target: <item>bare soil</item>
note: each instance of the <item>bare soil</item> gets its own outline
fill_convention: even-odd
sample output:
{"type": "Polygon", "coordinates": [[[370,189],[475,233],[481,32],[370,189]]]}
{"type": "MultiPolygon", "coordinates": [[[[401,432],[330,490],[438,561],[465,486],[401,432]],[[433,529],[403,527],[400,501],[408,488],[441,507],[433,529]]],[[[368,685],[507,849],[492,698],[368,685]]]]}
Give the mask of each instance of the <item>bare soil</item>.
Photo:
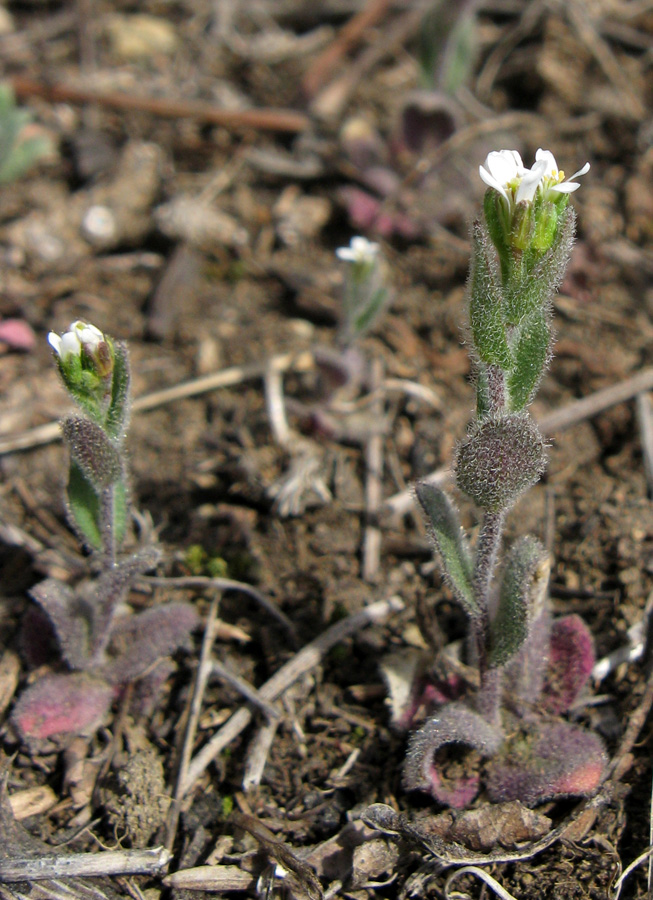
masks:
{"type": "MultiPolygon", "coordinates": [[[[590,159],[592,168],[574,199],[579,233],[568,275],[556,304],[557,346],[533,410],[537,419],[651,366],[653,343],[653,7],[645,2],[492,2],[477,4],[468,77],[417,152],[402,142],[402,112],[420,85],[416,46],[422,20],[414,4],[367,2],[111,2],[98,2],[8,4],[14,25],[0,40],[5,75],[58,148],[54,157],[0,190],[1,317],[26,320],[38,338],[27,353],[6,346],[0,356],[0,441],[55,420],[69,408],[44,337],[83,317],[130,345],[136,398],[231,367],[261,365],[227,386],[134,413],[129,439],[134,497],[166,553],[161,575],[224,573],[257,587],[294,626],[294,635],[254,600],[234,591],[221,596],[215,656],[256,687],[337,620],[396,594],[405,609],[335,645],[277,704],[281,715],[258,785],[243,789],[243,778],[264,719],[259,716],[220,753],[182,801],[170,872],[211,862],[266,876],[277,850],[228,818],[233,808],[260,821],[298,857],[308,858],[332,896],[443,897],[446,878],[417,846],[376,836],[334,870],[318,861],[328,840],[353,848],[360,812],[375,801],[421,815],[438,813],[427,798],[405,797],[399,780],[406,736],[393,731],[379,662],[391,651],[460,639],[464,622],[434,567],[424,527],[414,508],[393,516],[386,502],[416,479],[447,464],[471,414],[472,390],[464,341],[468,227],[483,197],[476,169],[489,150],[516,146],[529,161],[538,147],[551,148],[569,175],[590,159]],[[361,348],[383,378],[414,382],[434,393],[434,405],[401,391],[364,403],[326,435],[307,429],[320,391],[314,367],[299,362],[316,347],[334,346],[342,275],[333,253],[356,233],[379,236],[393,287],[393,302],[361,348]],[[297,515],[281,516],[273,487],[288,474],[297,442],[280,446],[271,427],[262,375],[266,359],[292,354],[283,384],[292,435],[302,433],[332,499],[308,496],[297,515]],[[353,123],[366,123],[379,161],[398,181],[380,209],[392,222],[352,223],[343,189],[366,187],[366,174],[346,138],[353,123]],[[366,446],[378,416],[384,417],[382,503],[373,517],[366,514],[366,446]],[[215,109],[288,109],[298,121],[213,123],[191,108],[198,99],[215,109]],[[176,114],[116,106],[115,94],[178,102],[176,114]],[[364,579],[365,539],[370,526],[380,529],[379,561],[364,579]],[[108,205],[116,217],[108,237],[87,212],[108,205]],[[342,31],[365,9],[372,21],[343,46],[342,31]],[[151,15],[159,37],[129,17],[151,15]],[[96,93],[96,102],[81,102],[69,87],[96,93]],[[317,66],[327,48],[334,52],[331,70],[317,66]]],[[[29,832],[55,846],[74,836],[73,851],[153,846],[170,838],[170,807],[202,633],[192,654],[181,654],[158,708],[137,722],[119,704],[97,736],[37,758],[20,746],[7,722],[12,700],[34,676],[20,655],[20,626],[30,587],[46,575],[75,579],[87,564],[68,528],[63,507],[64,450],[56,443],[3,451],[0,520],[2,698],[9,795],[43,784],[54,792],[48,808],[22,820],[29,832]]],[[[642,450],[644,429],[633,398],[552,436],[547,474],[511,514],[508,539],[529,530],[553,542],[551,591],[557,614],[579,612],[592,629],[598,659],[626,644],[628,629],[642,619],[653,588],[653,513],[642,450]]],[[[518,899],[610,897],[616,875],[650,845],[651,725],[646,719],[604,802],[577,832],[530,859],[491,867],[493,876],[518,899]]],[[[647,665],[623,662],[601,684],[580,718],[600,731],[613,754],[647,691],[647,665]]],[[[246,702],[234,688],[213,677],[204,695],[195,751],[246,702]]],[[[134,595],[135,607],[183,596],[206,616],[215,591],[159,589],[134,595]]],[[[160,876],[113,881],[113,891],[154,900],[165,888],[160,876]]],[[[312,896],[302,873],[267,881],[269,890],[312,896]]],[[[647,897],[645,863],[625,883],[621,897],[647,897]]],[[[539,809],[556,826],[577,807],[572,801],[539,809]]],[[[455,888],[479,897],[481,884],[465,877],[455,888]]],[[[476,512],[463,504],[465,523],[473,529],[476,512]]]]}

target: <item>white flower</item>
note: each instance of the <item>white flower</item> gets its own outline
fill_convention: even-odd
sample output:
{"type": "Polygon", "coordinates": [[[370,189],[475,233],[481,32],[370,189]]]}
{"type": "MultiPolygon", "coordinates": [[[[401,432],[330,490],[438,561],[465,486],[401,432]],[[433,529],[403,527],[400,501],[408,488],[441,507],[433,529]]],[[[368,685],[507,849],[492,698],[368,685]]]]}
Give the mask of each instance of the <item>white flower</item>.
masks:
{"type": "Polygon", "coordinates": [[[92,355],[100,343],[105,341],[103,333],[94,325],[78,320],[70,325],[68,330],[61,336],[54,332],[50,332],[47,339],[56,354],[63,360],[70,355],[80,356],[83,348],[88,355],[92,355]]]}
{"type": "Polygon", "coordinates": [[[483,182],[491,188],[498,191],[511,207],[523,201],[532,202],[539,189],[545,198],[549,192],[570,193],[575,191],[580,185],[572,180],[586,173],[591,166],[587,163],[569,179],[565,181],[564,172],[559,170],[554,156],[550,151],[538,149],[533,166],[529,170],[524,166],[520,154],[514,150],[493,151],[487,155],[484,166],[479,166],[479,173],[483,182]]]}
{"type": "Polygon", "coordinates": [[[377,256],[380,248],[378,243],[368,241],[365,237],[359,236],[351,238],[349,247],[338,248],[335,252],[338,259],[360,265],[373,263],[377,256]]]}
{"type": "Polygon", "coordinates": [[[587,173],[590,168],[590,163],[588,162],[568,179],[565,179],[565,171],[559,170],[554,156],[550,151],[546,150],[538,149],[536,153],[536,163],[544,164],[543,185],[543,191],[545,195],[550,191],[560,193],[572,193],[581,186],[572,180],[587,173]]]}

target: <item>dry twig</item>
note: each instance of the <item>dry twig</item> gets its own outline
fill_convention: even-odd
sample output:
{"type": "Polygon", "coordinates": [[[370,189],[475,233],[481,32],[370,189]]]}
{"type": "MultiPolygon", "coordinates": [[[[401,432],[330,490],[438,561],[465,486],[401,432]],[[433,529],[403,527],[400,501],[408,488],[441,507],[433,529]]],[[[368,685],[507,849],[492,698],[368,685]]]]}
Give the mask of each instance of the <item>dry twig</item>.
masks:
{"type": "MultiPolygon", "coordinates": [[[[259,695],[267,701],[273,701],[279,698],[288,687],[319,664],[327,652],[336,644],[370,624],[382,622],[389,616],[404,609],[404,603],[396,596],[384,601],[379,601],[335,624],[300,651],[274,674],[259,690],[259,695]]],[[[183,794],[188,793],[201,775],[222,750],[244,730],[253,718],[250,708],[241,707],[211,738],[208,742],[196,755],[189,765],[187,777],[182,787],[183,794]]]]}

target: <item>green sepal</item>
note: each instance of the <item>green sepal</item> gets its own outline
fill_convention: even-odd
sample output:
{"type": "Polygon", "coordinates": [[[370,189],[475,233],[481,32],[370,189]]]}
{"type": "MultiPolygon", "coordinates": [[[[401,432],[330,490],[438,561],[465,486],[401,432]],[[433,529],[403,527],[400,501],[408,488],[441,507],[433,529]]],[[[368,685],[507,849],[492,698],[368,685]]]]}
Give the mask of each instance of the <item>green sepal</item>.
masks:
{"type": "Polygon", "coordinates": [[[545,311],[540,308],[535,308],[514,331],[511,341],[511,347],[514,360],[514,364],[506,379],[507,393],[507,409],[511,412],[517,412],[525,408],[531,400],[550,360],[552,340],[551,328],[545,311]]]}
{"type": "Polygon", "coordinates": [[[489,187],[484,196],[484,218],[488,234],[496,250],[501,266],[502,279],[504,283],[508,278],[512,267],[512,255],[509,243],[509,237],[511,228],[510,209],[504,198],[495,190],[489,187]]]}
{"type": "Polygon", "coordinates": [[[511,225],[510,238],[510,243],[512,247],[519,251],[525,251],[530,247],[534,230],[534,222],[533,207],[530,202],[522,201],[516,207],[514,211],[511,225]]]}
{"type": "Polygon", "coordinates": [[[469,314],[474,348],[479,359],[489,365],[497,365],[503,369],[511,368],[512,361],[507,339],[503,308],[503,297],[494,260],[490,253],[488,233],[478,221],[473,227],[472,234],[473,244],[469,284],[469,314]]]}
{"type": "MultiPolygon", "coordinates": [[[[540,254],[546,253],[553,245],[557,235],[560,216],[565,207],[559,208],[558,204],[550,202],[543,202],[536,211],[535,224],[531,245],[534,251],[540,254]]],[[[560,194],[561,198],[569,195],[560,194]]]]}
{"type": "Polygon", "coordinates": [[[493,667],[503,666],[518,653],[528,639],[532,624],[541,612],[546,599],[549,570],[548,555],[540,542],[531,536],[525,536],[515,543],[507,559],[500,590],[498,606],[490,628],[490,641],[489,664],[493,667]]]}
{"type": "Polygon", "coordinates": [[[438,553],[443,574],[459,603],[471,618],[478,618],[481,612],[474,597],[473,582],[473,561],[466,536],[460,524],[457,511],[448,496],[436,486],[428,482],[418,482],[415,487],[417,498],[427,518],[430,534],[438,553]]]}
{"type": "Polygon", "coordinates": [[[68,510],[73,525],[84,542],[94,550],[101,551],[103,544],[101,518],[101,504],[100,499],[92,483],[75,460],[71,458],[67,490],[68,510]]]}
{"type": "Polygon", "coordinates": [[[109,435],[121,444],[124,439],[129,419],[131,405],[130,398],[130,392],[131,374],[127,347],[125,343],[117,341],[112,343],[112,347],[114,359],[112,378],[111,396],[104,423],[109,435]]]}

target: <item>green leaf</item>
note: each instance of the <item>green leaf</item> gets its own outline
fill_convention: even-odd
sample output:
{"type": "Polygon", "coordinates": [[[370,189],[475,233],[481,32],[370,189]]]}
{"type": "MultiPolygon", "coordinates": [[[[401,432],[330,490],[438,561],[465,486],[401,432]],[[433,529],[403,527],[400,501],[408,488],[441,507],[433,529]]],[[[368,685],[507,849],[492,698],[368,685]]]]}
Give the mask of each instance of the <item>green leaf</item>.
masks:
{"type": "Polygon", "coordinates": [[[101,521],[101,508],[100,499],[93,486],[74,458],[70,463],[67,492],[69,513],[73,524],[83,540],[92,548],[96,550],[101,550],[103,545],[101,521]]]}
{"type": "Polygon", "coordinates": [[[472,230],[473,249],[472,253],[469,284],[469,314],[474,348],[480,360],[489,365],[494,364],[506,369],[511,367],[512,361],[507,339],[503,308],[503,297],[494,261],[490,256],[490,242],[486,231],[477,221],[472,230]]]}
{"type": "Polygon", "coordinates": [[[536,620],[546,601],[549,570],[548,555],[541,543],[531,536],[526,536],[514,544],[507,560],[500,591],[499,602],[496,613],[491,623],[489,663],[494,667],[503,666],[519,652],[529,636],[532,623],[536,620]]]}
{"type": "Polygon", "coordinates": [[[94,488],[98,493],[118,480],[122,473],[122,464],[120,455],[100,425],[84,416],[70,415],[62,422],[62,430],[64,438],[72,456],[94,488]]]}
{"type": "Polygon", "coordinates": [[[508,392],[508,409],[513,412],[517,412],[525,408],[533,396],[550,360],[552,340],[551,331],[546,311],[537,308],[524,318],[511,337],[511,347],[514,360],[514,365],[506,380],[508,392]]]}
{"type": "Polygon", "coordinates": [[[473,563],[466,536],[460,524],[457,512],[449,497],[436,486],[427,482],[418,482],[415,487],[417,497],[430,525],[430,533],[439,555],[443,574],[459,602],[471,618],[477,618],[481,612],[474,597],[473,584],[473,563]]]}
{"type": "Polygon", "coordinates": [[[125,343],[117,341],[113,343],[114,357],[114,366],[112,376],[112,389],[111,398],[105,421],[106,428],[111,436],[121,442],[124,440],[129,418],[131,406],[130,391],[131,374],[127,348],[125,343]]]}
{"type": "Polygon", "coordinates": [[[389,296],[388,290],[382,287],[370,294],[364,307],[355,311],[350,324],[350,329],[354,340],[362,336],[372,325],[382,310],[389,296]]]}

